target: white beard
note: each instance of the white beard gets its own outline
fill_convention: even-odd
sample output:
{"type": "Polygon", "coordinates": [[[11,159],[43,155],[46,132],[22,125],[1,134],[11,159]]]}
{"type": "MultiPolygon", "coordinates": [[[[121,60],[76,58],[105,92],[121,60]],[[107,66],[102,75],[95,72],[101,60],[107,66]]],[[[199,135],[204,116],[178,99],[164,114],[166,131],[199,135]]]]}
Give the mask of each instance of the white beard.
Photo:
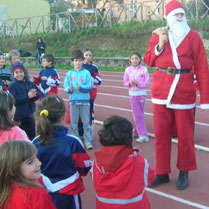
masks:
{"type": "Polygon", "coordinates": [[[186,17],[184,16],[181,18],[179,18],[175,16],[169,16],[171,17],[167,18],[167,23],[171,32],[172,32],[174,41],[176,46],[181,42],[188,33],[190,30],[190,28],[187,23],[186,17]]]}

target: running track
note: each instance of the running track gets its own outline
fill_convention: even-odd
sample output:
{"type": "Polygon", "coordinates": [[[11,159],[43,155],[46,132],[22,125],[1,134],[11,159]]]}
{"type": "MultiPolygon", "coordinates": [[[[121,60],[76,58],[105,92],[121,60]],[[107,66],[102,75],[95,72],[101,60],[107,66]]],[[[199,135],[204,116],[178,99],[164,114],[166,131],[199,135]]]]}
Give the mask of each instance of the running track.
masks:
{"type": "MultiPolygon", "coordinates": [[[[189,173],[190,184],[189,188],[183,191],[178,191],[176,188],[176,183],[178,176],[178,171],[176,167],[177,150],[176,139],[173,140],[171,165],[172,171],[170,178],[171,182],[156,188],[157,189],[146,188],[146,193],[150,201],[151,207],[153,209],[192,209],[194,208],[209,209],[209,139],[208,135],[209,131],[209,110],[200,110],[199,105],[199,93],[197,93],[197,106],[195,128],[195,134],[196,154],[198,166],[198,170],[189,173]]],[[[123,78],[123,73],[105,72],[101,72],[101,75],[103,83],[98,89],[98,95],[95,104],[95,113],[94,139],[93,143],[95,149],[88,151],[88,152],[92,159],[94,159],[94,151],[98,150],[101,147],[98,140],[97,132],[101,127],[102,122],[108,117],[113,114],[119,115],[125,117],[133,122],[132,114],[128,94],[128,89],[124,87],[122,82],[123,78]]],[[[141,155],[145,157],[153,169],[155,166],[154,140],[153,125],[153,119],[150,88],[151,83],[147,91],[147,100],[145,114],[145,118],[149,132],[150,140],[149,142],[141,144],[134,142],[133,145],[141,149],[141,155]]],[[[83,209],[95,209],[95,194],[91,180],[90,175],[83,177],[86,189],[82,194],[82,199],[83,209]]],[[[59,71],[61,82],[59,90],[59,95],[66,101],[68,100],[68,96],[63,90],[63,82],[67,71],[59,71]]],[[[34,76],[38,74],[39,70],[30,70],[30,75],[34,76]]],[[[152,75],[150,75],[151,81],[152,83],[152,75]]]]}

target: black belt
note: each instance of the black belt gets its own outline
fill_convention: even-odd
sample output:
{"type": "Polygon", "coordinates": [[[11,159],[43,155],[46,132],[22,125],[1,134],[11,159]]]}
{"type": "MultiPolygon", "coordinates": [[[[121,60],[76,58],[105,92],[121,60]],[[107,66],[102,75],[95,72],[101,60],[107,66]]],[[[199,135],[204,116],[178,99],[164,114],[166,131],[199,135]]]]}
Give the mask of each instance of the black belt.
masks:
{"type": "Polygon", "coordinates": [[[168,67],[167,69],[163,68],[159,68],[157,69],[161,72],[165,72],[170,75],[177,74],[184,74],[192,72],[192,70],[190,69],[176,69],[172,67],[168,67]]]}

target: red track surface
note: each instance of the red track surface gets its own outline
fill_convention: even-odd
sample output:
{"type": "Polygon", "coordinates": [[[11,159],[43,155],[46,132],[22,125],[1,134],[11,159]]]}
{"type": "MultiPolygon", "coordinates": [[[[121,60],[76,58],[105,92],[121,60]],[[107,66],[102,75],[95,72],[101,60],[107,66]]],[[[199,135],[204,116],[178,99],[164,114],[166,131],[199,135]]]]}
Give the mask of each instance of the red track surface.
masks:
{"type": "MultiPolygon", "coordinates": [[[[177,145],[174,143],[172,147],[172,157],[171,164],[172,172],[170,175],[171,182],[154,189],[146,188],[146,192],[149,199],[152,209],[183,209],[200,208],[209,209],[209,146],[208,134],[209,132],[209,110],[200,110],[199,105],[199,96],[197,96],[197,109],[196,114],[195,137],[195,142],[197,145],[196,154],[198,166],[198,170],[189,173],[190,184],[189,188],[183,191],[178,191],[176,188],[176,183],[178,176],[178,171],[176,167],[177,149],[177,145]]],[[[94,127],[94,142],[93,140],[94,149],[88,152],[93,161],[94,158],[94,151],[98,150],[101,147],[98,140],[97,131],[101,128],[100,121],[102,122],[109,116],[115,114],[125,117],[133,122],[133,118],[128,95],[128,89],[124,87],[122,83],[123,77],[123,73],[101,72],[101,76],[103,81],[101,86],[98,89],[98,95],[95,104],[95,119],[97,122],[94,127]]],[[[153,169],[155,166],[155,157],[153,131],[153,121],[150,87],[147,93],[147,100],[145,114],[145,118],[150,136],[151,141],[141,144],[134,142],[134,146],[138,147],[142,150],[141,155],[145,157],[153,169]]],[[[83,177],[86,189],[82,194],[82,199],[83,209],[95,209],[95,194],[91,180],[90,175],[83,177]]],[[[69,96],[63,91],[63,84],[65,75],[67,71],[59,71],[61,79],[61,84],[59,90],[59,95],[67,101],[69,96]]],[[[31,69],[30,74],[32,76],[37,75],[38,71],[32,71],[31,69]]],[[[152,81],[152,74],[151,79],[152,81]]]]}

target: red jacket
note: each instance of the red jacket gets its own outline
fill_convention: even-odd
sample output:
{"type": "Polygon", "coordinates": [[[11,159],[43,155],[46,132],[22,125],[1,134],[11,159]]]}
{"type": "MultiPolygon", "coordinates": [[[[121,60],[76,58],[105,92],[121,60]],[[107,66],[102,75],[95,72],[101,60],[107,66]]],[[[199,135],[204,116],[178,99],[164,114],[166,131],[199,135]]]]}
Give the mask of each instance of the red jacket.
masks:
{"type": "Polygon", "coordinates": [[[108,209],[112,208],[117,209],[149,209],[150,205],[144,190],[145,187],[150,185],[154,179],[155,175],[153,170],[149,166],[149,165],[145,159],[137,153],[139,150],[123,145],[117,145],[115,146],[105,146],[99,151],[95,153],[96,159],[93,164],[93,181],[96,192],[96,205],[97,209],[108,209]]]}
{"type": "MultiPolygon", "coordinates": [[[[166,73],[155,70],[153,74],[152,97],[152,102],[156,104],[167,104],[169,97],[170,92],[171,94],[171,105],[167,107],[175,109],[190,109],[194,107],[196,99],[196,92],[194,86],[194,79],[193,73],[195,73],[197,76],[197,81],[199,85],[200,95],[200,107],[203,109],[209,109],[209,71],[207,59],[204,47],[202,41],[197,32],[191,29],[186,36],[176,48],[176,51],[178,55],[178,59],[182,69],[193,69],[194,72],[185,74],[181,74],[179,79],[177,85],[172,85],[175,83],[174,81],[177,75],[169,75],[166,73]]],[[[144,56],[144,62],[150,67],[165,68],[172,67],[176,68],[174,63],[173,56],[170,43],[168,42],[165,46],[163,51],[160,55],[156,55],[156,47],[159,41],[159,37],[155,32],[150,41],[148,49],[144,56]]]]}
{"type": "Polygon", "coordinates": [[[12,192],[8,200],[8,203],[4,205],[3,209],[56,209],[51,200],[51,198],[45,189],[41,188],[31,187],[27,187],[13,183],[12,188],[12,192]]]}

